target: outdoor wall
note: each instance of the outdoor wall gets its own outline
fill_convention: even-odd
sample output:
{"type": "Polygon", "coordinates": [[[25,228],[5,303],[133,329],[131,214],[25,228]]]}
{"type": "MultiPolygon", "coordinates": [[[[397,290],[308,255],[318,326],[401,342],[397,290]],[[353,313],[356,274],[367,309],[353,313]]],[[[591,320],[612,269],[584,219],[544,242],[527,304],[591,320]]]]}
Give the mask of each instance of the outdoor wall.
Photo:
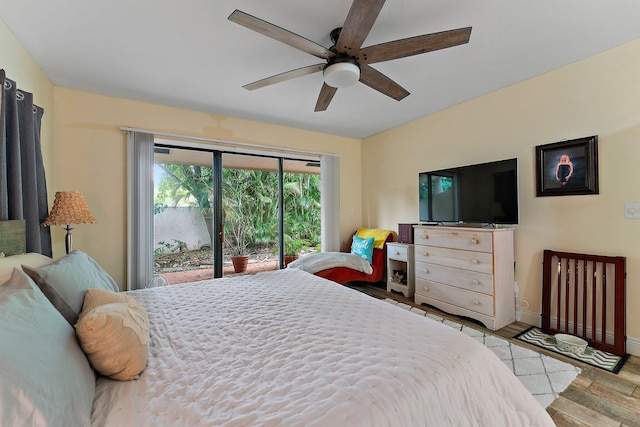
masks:
{"type": "Polygon", "coordinates": [[[196,250],[206,245],[211,246],[209,233],[202,213],[200,209],[196,207],[167,207],[160,212],[154,215],[154,242],[155,240],[154,250],[158,250],[166,252],[176,251],[178,242],[184,242],[189,250],[196,250]],[[172,250],[167,250],[166,244],[172,245],[172,250]]]}
{"type": "Polygon", "coordinates": [[[525,321],[538,322],[541,305],[542,253],[544,249],[627,257],[627,331],[632,349],[640,353],[640,312],[634,308],[640,305],[640,219],[624,219],[624,202],[640,202],[640,169],[637,164],[640,154],[640,40],[638,40],[526,81],[470,101],[363,140],[362,145],[364,224],[392,229],[400,222],[416,222],[418,218],[418,172],[517,157],[519,162],[519,184],[520,220],[515,232],[516,278],[520,286],[525,321]],[[600,195],[535,197],[535,146],[592,135],[599,136],[599,159],[600,195]]]}

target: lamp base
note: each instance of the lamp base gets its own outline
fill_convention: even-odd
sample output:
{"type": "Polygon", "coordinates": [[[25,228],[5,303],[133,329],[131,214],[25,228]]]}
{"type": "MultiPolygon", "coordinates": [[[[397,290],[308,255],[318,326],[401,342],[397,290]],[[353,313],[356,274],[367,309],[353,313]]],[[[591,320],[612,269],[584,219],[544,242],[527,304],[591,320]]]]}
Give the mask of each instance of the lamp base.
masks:
{"type": "Polygon", "coordinates": [[[66,254],[69,254],[72,250],[72,243],[73,243],[71,231],[73,228],[68,225],[67,225],[63,228],[66,230],[65,243],[66,254]]]}

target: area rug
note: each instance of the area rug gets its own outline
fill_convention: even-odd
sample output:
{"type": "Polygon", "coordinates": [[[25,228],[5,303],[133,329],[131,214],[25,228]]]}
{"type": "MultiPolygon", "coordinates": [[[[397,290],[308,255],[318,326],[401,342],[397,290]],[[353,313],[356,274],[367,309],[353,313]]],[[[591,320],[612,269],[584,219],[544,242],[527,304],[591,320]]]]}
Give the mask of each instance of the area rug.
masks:
{"type": "Polygon", "coordinates": [[[490,350],[507,366],[543,407],[547,407],[561,392],[565,390],[581,371],[581,369],[573,365],[542,354],[533,350],[517,345],[505,339],[444,318],[433,313],[429,313],[424,310],[387,298],[385,301],[398,307],[439,322],[458,330],[483,344],[490,350]]]}
{"type": "Polygon", "coordinates": [[[587,347],[583,355],[580,355],[560,349],[556,343],[555,337],[544,333],[537,327],[532,327],[517,335],[515,338],[536,346],[555,352],[604,370],[617,374],[628,358],[628,356],[618,356],[608,352],[587,347]]]}

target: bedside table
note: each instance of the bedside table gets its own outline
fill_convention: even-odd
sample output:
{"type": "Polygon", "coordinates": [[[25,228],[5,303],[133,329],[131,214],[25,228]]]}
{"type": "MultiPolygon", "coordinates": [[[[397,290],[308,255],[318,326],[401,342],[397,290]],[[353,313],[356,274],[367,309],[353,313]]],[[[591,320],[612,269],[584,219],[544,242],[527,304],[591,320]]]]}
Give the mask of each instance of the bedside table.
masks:
{"type": "Polygon", "coordinates": [[[415,288],[414,257],[414,245],[392,242],[387,244],[387,291],[395,291],[400,292],[406,297],[411,299],[414,295],[415,288]],[[404,272],[404,276],[401,281],[394,273],[394,270],[404,272]]]}

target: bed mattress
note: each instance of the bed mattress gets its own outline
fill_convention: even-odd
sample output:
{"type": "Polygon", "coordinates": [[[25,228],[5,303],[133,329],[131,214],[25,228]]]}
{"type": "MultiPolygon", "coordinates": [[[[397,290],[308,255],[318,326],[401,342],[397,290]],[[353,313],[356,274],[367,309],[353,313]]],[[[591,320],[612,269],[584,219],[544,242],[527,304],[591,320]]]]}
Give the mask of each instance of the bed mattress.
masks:
{"type": "Polygon", "coordinates": [[[151,348],[147,367],[138,381],[119,382],[104,378],[97,379],[92,421],[95,426],[249,426],[254,425],[267,426],[529,426],[554,425],[546,412],[496,356],[479,343],[457,330],[300,270],[286,269],[247,276],[141,290],[130,292],[147,310],[149,315],[151,348]]]}

